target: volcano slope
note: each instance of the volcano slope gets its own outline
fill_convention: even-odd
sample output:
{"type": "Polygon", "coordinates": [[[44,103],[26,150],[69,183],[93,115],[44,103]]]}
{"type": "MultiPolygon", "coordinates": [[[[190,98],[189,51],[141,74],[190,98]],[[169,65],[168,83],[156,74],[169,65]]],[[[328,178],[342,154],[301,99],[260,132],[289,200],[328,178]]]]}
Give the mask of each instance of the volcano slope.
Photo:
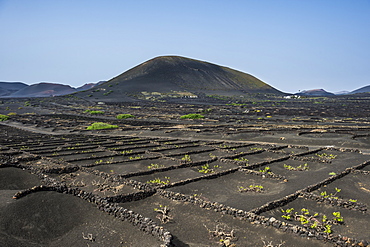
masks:
{"type": "Polygon", "coordinates": [[[283,93],[249,74],[225,67],[210,63],[178,56],[163,56],[151,59],[92,89],[82,92],[76,93],[75,95],[90,101],[117,102],[137,101],[144,99],[168,99],[197,98],[215,94],[230,95],[241,95],[247,93],[274,94],[278,94],[282,95],[283,93]]]}
{"type": "Polygon", "coordinates": [[[94,104],[71,97],[28,100],[28,108],[21,107],[25,103],[19,100],[4,101],[0,107],[1,113],[13,112],[8,120],[0,123],[1,140],[0,161],[0,241],[3,246],[237,246],[365,246],[369,244],[370,167],[369,98],[311,99],[240,102],[220,100],[217,104],[173,104],[154,102],[107,104],[94,104]],[[119,126],[113,129],[87,131],[86,127],[95,122],[103,122],[119,126]],[[180,119],[181,115],[200,112],[205,117],[200,119],[180,119]],[[125,113],[134,117],[117,120],[116,115],[125,113]]]}

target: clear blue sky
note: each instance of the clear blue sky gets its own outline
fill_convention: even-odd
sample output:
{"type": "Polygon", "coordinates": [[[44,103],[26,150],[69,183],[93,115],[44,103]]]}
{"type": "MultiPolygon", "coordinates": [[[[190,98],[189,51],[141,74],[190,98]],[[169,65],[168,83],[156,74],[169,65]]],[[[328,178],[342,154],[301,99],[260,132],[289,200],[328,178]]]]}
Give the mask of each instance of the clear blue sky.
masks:
{"type": "Polygon", "coordinates": [[[239,0],[189,0],[185,1],[167,0],[120,0],[0,0],[0,81],[20,81],[30,84],[46,81],[79,86],[85,83],[109,79],[153,57],[164,55],[178,55],[210,62],[229,67],[251,74],[280,90],[293,93],[299,90],[322,88],[329,91],[353,90],[370,84],[370,0],[364,0],[239,0]]]}

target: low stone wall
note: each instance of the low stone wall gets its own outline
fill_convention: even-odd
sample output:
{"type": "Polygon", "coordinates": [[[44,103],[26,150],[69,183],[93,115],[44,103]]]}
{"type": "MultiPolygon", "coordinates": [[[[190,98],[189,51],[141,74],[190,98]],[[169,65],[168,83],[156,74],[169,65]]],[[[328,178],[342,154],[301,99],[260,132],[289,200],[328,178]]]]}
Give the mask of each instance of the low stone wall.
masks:
{"type": "Polygon", "coordinates": [[[298,157],[311,154],[316,153],[322,150],[323,150],[323,148],[319,148],[317,149],[311,150],[304,152],[296,154],[291,155],[291,156],[296,157],[298,157]]]}
{"type": "Polygon", "coordinates": [[[346,200],[327,197],[326,199],[324,196],[319,196],[312,193],[303,192],[300,196],[301,196],[305,199],[313,200],[320,203],[323,203],[344,208],[350,210],[358,211],[366,213],[365,212],[367,211],[367,207],[365,204],[346,200]]]}
{"type": "Polygon", "coordinates": [[[267,203],[248,212],[251,212],[259,215],[259,214],[275,209],[275,208],[284,206],[298,198],[298,197],[300,194],[300,192],[297,192],[290,195],[284,197],[267,203]]]}
{"type": "Polygon", "coordinates": [[[266,151],[264,150],[258,150],[256,151],[245,152],[241,153],[235,154],[224,156],[223,159],[227,159],[234,160],[236,158],[238,158],[249,155],[258,154],[266,151]]]}
{"type": "MultiPolygon", "coordinates": [[[[260,162],[250,164],[246,164],[247,161],[240,161],[232,159],[231,159],[228,157],[224,158],[220,158],[220,161],[225,162],[232,163],[241,167],[251,169],[260,167],[266,165],[276,162],[278,162],[286,160],[290,158],[290,156],[282,156],[284,157],[268,160],[267,160],[260,162]]],[[[262,153],[260,152],[258,151],[258,153],[262,153]]],[[[244,155],[239,156],[240,157],[244,155]]]]}
{"type": "Polygon", "coordinates": [[[161,189],[174,187],[184,185],[189,183],[198,181],[204,179],[216,178],[221,176],[235,172],[239,170],[239,168],[230,168],[232,169],[225,170],[220,172],[207,174],[199,177],[187,179],[161,186],[157,186],[157,188],[161,188],[161,189]]]}
{"type": "MultiPolygon", "coordinates": [[[[294,156],[291,156],[291,159],[300,161],[309,162],[326,163],[330,163],[333,161],[329,160],[324,160],[319,158],[311,157],[294,156]]],[[[305,155],[304,153],[303,155],[305,155]]]]}
{"type": "Polygon", "coordinates": [[[18,159],[15,158],[15,157],[7,155],[1,154],[0,155],[0,167],[10,167],[15,165],[18,164],[18,159]]]}
{"type": "Polygon", "coordinates": [[[107,202],[114,203],[121,203],[135,201],[141,200],[151,196],[157,192],[154,189],[150,191],[141,191],[133,193],[127,194],[123,194],[115,196],[114,196],[107,197],[103,198],[107,200],[107,202]]]}
{"type": "Polygon", "coordinates": [[[276,174],[272,172],[261,172],[247,169],[243,168],[240,168],[239,170],[246,174],[251,174],[255,175],[260,176],[263,178],[269,178],[281,180],[287,181],[286,177],[285,177],[281,175],[276,174]]]}
{"type": "Polygon", "coordinates": [[[86,168],[81,168],[82,171],[98,176],[102,177],[102,178],[107,180],[111,182],[118,182],[132,187],[139,190],[148,191],[152,191],[154,188],[155,187],[148,184],[137,181],[124,178],[122,175],[116,174],[110,174],[97,170],[93,170],[86,168]]]}
{"type": "Polygon", "coordinates": [[[353,174],[359,174],[370,175],[370,171],[355,170],[351,172],[355,173],[353,174]]]}
{"type": "Polygon", "coordinates": [[[322,150],[329,150],[343,152],[351,152],[360,153],[360,150],[358,149],[345,148],[333,147],[326,147],[322,150]]]}
{"type": "Polygon", "coordinates": [[[369,165],[370,165],[370,160],[366,161],[361,164],[357,166],[353,167],[353,171],[360,170],[369,165]]]}
{"type": "Polygon", "coordinates": [[[207,152],[210,152],[216,150],[215,148],[207,148],[209,149],[198,150],[190,151],[186,151],[173,154],[168,154],[165,156],[170,157],[181,156],[195,154],[207,152]]]}
{"type": "Polygon", "coordinates": [[[289,156],[284,156],[284,157],[268,160],[252,164],[248,165],[247,165],[243,168],[246,168],[251,169],[260,167],[266,165],[271,164],[277,162],[288,160],[291,157],[289,156]]]}
{"type": "MultiPolygon", "coordinates": [[[[70,163],[62,162],[56,162],[53,160],[50,161],[46,161],[55,164],[55,166],[49,165],[51,166],[41,167],[35,167],[29,164],[21,164],[17,163],[13,166],[20,168],[29,170],[33,173],[38,174],[61,174],[74,172],[79,170],[80,168],[79,166],[68,164],[70,163]]],[[[47,158],[42,158],[45,159],[49,159],[47,158]]]]}
{"type": "MultiPolygon", "coordinates": [[[[99,163],[100,164],[93,163],[82,165],[84,167],[92,167],[100,165],[109,165],[121,163],[136,161],[141,160],[149,160],[161,158],[161,156],[159,155],[155,156],[147,157],[140,158],[129,160],[112,161],[99,163]]],[[[90,159],[94,159],[99,157],[95,157],[94,158],[90,158],[90,159]]],[[[111,156],[106,156],[109,157],[113,157],[111,156]]],[[[142,152],[145,153],[147,152],[142,152]]]]}
{"type": "Polygon", "coordinates": [[[182,162],[179,160],[174,160],[177,161],[181,164],[160,168],[143,171],[133,172],[129,173],[120,175],[120,177],[124,178],[128,178],[130,177],[146,175],[153,174],[159,172],[167,171],[182,168],[191,167],[203,165],[213,162],[217,160],[217,158],[212,158],[207,160],[196,162],[191,162],[185,163],[187,162],[182,162]]]}

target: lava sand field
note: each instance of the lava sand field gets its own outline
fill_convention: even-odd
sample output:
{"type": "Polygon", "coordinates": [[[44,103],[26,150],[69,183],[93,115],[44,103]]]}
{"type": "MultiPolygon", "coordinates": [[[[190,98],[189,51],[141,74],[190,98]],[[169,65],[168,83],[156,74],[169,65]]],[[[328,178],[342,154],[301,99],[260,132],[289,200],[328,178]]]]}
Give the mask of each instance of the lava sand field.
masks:
{"type": "Polygon", "coordinates": [[[272,102],[246,105],[201,105],[153,103],[91,105],[79,102],[67,103],[61,100],[58,104],[34,101],[26,108],[20,107],[24,102],[8,101],[0,105],[0,113],[14,112],[7,121],[0,122],[0,246],[231,246],[370,246],[370,217],[367,209],[370,203],[370,133],[368,107],[360,114],[356,107],[352,112],[335,112],[334,104],[306,104],[307,108],[299,109],[288,104],[273,108],[272,102]],[[119,128],[87,131],[86,127],[95,122],[104,122],[117,125],[119,128]],[[205,118],[196,120],[180,119],[181,114],[203,113],[205,118]],[[115,119],[116,115],[122,113],[134,114],[133,119],[115,119]],[[85,109],[102,110],[104,114],[90,115],[85,109]]]}

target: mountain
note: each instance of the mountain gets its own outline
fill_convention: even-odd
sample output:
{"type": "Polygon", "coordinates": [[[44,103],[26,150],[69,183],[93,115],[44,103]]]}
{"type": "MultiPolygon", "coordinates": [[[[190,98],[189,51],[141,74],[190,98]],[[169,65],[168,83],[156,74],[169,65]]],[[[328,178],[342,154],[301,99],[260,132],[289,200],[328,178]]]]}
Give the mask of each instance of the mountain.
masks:
{"type": "Polygon", "coordinates": [[[358,89],[351,92],[350,93],[350,94],[363,93],[370,93],[370,85],[366,86],[363,87],[358,89]]]}
{"type": "Polygon", "coordinates": [[[336,92],[333,94],[338,95],[346,95],[350,93],[349,91],[338,91],[340,92],[336,92]]]}
{"type": "Polygon", "coordinates": [[[282,92],[274,88],[253,76],[236,70],[210,63],[178,56],[160,56],[145,62],[94,88],[86,91],[77,93],[76,96],[87,97],[104,101],[122,101],[127,100],[131,97],[142,98],[148,98],[166,95],[176,97],[196,97],[200,95],[219,94],[235,95],[248,93],[283,94],[282,92]]]}
{"type": "Polygon", "coordinates": [[[28,86],[27,84],[20,82],[0,82],[0,96],[6,96],[10,95],[15,92],[19,90],[28,86]]]}
{"type": "Polygon", "coordinates": [[[296,93],[296,95],[305,96],[335,96],[335,94],[328,92],[323,89],[315,89],[311,90],[306,90],[299,93],[296,93]]]}
{"type": "Polygon", "coordinates": [[[82,86],[76,88],[77,91],[82,91],[87,90],[92,88],[97,84],[93,83],[87,83],[82,86]]]}
{"type": "Polygon", "coordinates": [[[76,88],[77,91],[82,91],[90,89],[98,85],[105,83],[107,81],[100,81],[96,83],[87,83],[82,86],[76,88]]]}
{"type": "Polygon", "coordinates": [[[76,89],[75,89],[68,85],[59,84],[55,83],[47,83],[43,82],[43,83],[34,84],[27,87],[25,87],[14,93],[9,96],[12,97],[42,97],[57,96],[61,95],[70,94],[76,92],[76,89]]]}
{"type": "Polygon", "coordinates": [[[44,97],[57,96],[69,94],[90,89],[105,82],[106,81],[100,81],[96,83],[87,83],[82,86],[76,88],[70,87],[72,86],[56,83],[46,83],[48,82],[37,83],[32,85],[28,85],[20,82],[0,82],[0,97],[4,97],[8,98],[15,97],[44,97]]]}
{"type": "Polygon", "coordinates": [[[348,91],[342,91],[334,93],[335,94],[326,91],[323,89],[316,89],[303,91],[299,93],[296,93],[296,95],[313,96],[322,96],[347,95],[363,93],[370,93],[370,84],[369,86],[365,86],[356,90],[350,92],[348,91]]]}

